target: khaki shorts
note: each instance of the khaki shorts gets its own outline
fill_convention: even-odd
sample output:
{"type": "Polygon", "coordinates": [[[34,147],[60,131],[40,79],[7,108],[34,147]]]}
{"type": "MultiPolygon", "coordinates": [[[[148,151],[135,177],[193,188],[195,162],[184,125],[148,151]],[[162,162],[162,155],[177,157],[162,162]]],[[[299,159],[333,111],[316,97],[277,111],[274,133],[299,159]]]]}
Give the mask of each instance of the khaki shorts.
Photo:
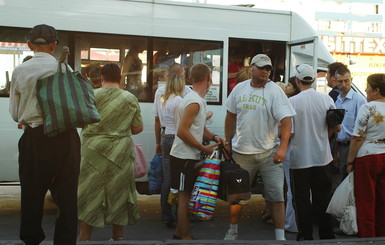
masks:
{"type": "Polygon", "coordinates": [[[272,162],[278,146],[277,146],[272,149],[266,152],[258,154],[240,154],[233,151],[233,157],[236,162],[244,169],[248,171],[250,176],[250,183],[252,183],[257,173],[259,171],[262,176],[265,190],[265,200],[272,202],[284,202],[284,173],[282,163],[277,164],[277,163],[272,162]]]}

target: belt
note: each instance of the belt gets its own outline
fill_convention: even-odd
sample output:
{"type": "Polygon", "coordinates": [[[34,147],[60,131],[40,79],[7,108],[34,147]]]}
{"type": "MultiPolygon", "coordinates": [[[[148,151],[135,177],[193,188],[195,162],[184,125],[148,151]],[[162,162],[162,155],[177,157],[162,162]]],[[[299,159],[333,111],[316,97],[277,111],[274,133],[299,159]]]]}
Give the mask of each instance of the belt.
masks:
{"type": "Polygon", "coordinates": [[[174,139],[175,137],[175,135],[171,134],[165,134],[164,136],[165,138],[174,139]]]}
{"type": "Polygon", "coordinates": [[[340,145],[349,145],[350,144],[350,140],[348,141],[338,141],[336,142],[340,145]]]}

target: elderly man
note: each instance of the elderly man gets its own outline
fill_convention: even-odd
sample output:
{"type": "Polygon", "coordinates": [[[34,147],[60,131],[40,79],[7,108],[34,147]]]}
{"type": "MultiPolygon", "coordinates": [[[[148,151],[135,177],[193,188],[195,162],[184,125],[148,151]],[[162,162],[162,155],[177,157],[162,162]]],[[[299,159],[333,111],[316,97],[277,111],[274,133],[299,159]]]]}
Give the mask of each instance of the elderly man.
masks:
{"type": "Polygon", "coordinates": [[[43,119],[36,95],[36,86],[37,80],[53,75],[58,70],[58,62],[53,56],[58,40],[57,31],[50,25],[37,25],[30,31],[28,43],[29,48],[34,52],[33,58],[17,66],[13,72],[10,99],[10,111],[14,120],[24,125],[25,130],[19,142],[19,171],[21,190],[21,214],[20,237],[27,245],[39,244],[45,237],[42,227],[42,219],[45,194],[49,189],[60,211],[56,222],[54,240],[54,245],[75,245],[77,229],[77,193],[80,158],[80,141],[76,129],[68,130],[52,138],[43,134],[43,119]]]}
{"type": "Polygon", "coordinates": [[[330,169],[328,165],[332,159],[331,153],[328,140],[330,132],[336,132],[340,129],[340,125],[329,128],[326,122],[326,115],[328,110],[335,108],[334,102],[330,96],[316,92],[311,86],[314,81],[316,76],[312,67],[304,64],[297,67],[295,71],[296,81],[301,91],[298,95],[294,96],[289,99],[295,110],[297,115],[293,117],[293,134],[291,142],[291,171],[292,187],[296,213],[298,230],[297,240],[313,240],[313,215],[318,218],[319,232],[320,239],[333,239],[334,236],[330,221],[330,215],[325,213],[327,207],[331,196],[331,186],[330,169]]]}
{"type": "MultiPolygon", "coordinates": [[[[227,111],[225,122],[225,133],[226,143],[225,147],[230,151],[230,142],[234,160],[250,173],[250,183],[252,183],[257,172],[260,172],[263,178],[265,189],[265,197],[266,201],[271,202],[272,216],[274,222],[275,232],[275,236],[277,240],[285,240],[284,228],[285,226],[285,213],[283,189],[284,177],[282,163],[285,159],[288,142],[291,130],[291,117],[296,114],[292,107],[282,89],[269,79],[273,67],[270,59],[267,55],[259,54],[252,58],[250,70],[251,68],[252,78],[238,84],[234,88],[228,98],[226,103],[227,111]],[[281,143],[279,147],[276,140],[278,123],[281,123],[281,143]]],[[[242,209],[242,205],[237,204],[230,207],[230,228],[225,236],[225,240],[235,240],[238,236],[238,223],[240,214],[242,209]]]]}

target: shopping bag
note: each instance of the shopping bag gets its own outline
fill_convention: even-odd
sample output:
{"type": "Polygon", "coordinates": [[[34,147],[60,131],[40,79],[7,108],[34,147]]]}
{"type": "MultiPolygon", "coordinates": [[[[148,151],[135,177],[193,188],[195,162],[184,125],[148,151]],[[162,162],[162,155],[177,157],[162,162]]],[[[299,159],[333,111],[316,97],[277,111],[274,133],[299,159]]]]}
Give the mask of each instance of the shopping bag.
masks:
{"type": "Polygon", "coordinates": [[[218,152],[215,151],[210,157],[205,159],[201,167],[200,167],[198,176],[193,188],[191,198],[188,205],[188,209],[191,215],[201,220],[209,220],[213,217],[216,205],[218,189],[220,170],[220,163],[221,161],[218,156],[218,152]]]}
{"type": "Polygon", "coordinates": [[[150,194],[160,194],[161,190],[163,174],[162,159],[161,155],[156,153],[150,163],[150,169],[148,172],[149,190],[150,194]]]}
{"type": "Polygon", "coordinates": [[[147,172],[147,162],[142,148],[141,144],[135,144],[134,147],[136,156],[135,157],[134,167],[135,171],[135,178],[139,178],[144,176],[147,172]]]}
{"type": "MultiPolygon", "coordinates": [[[[221,162],[221,169],[219,185],[218,198],[219,198],[232,204],[237,204],[243,200],[249,200],[251,197],[251,190],[250,179],[248,171],[241,168],[239,164],[237,164],[231,156],[227,154],[230,158],[229,160],[225,160],[221,162]]],[[[222,152],[227,152],[225,148],[222,145],[220,148],[222,152]]]]}
{"type": "Polygon", "coordinates": [[[100,121],[100,116],[96,108],[94,95],[92,86],[77,72],[72,72],[66,63],[64,63],[66,70],[63,74],[61,63],[59,63],[57,72],[54,75],[38,80],[36,87],[37,91],[36,95],[42,112],[44,128],[44,134],[48,136],[54,136],[69,129],[83,126],[100,121]]]}
{"type": "Polygon", "coordinates": [[[356,214],[356,209],[355,205],[348,205],[350,206],[346,206],[343,210],[343,214],[340,223],[340,228],[342,231],[344,233],[348,235],[354,235],[358,233],[357,219],[356,214]]]}
{"type": "Polygon", "coordinates": [[[337,218],[341,219],[343,217],[344,209],[345,207],[355,203],[353,185],[354,187],[353,178],[353,172],[351,172],[341,183],[337,188],[334,193],[331,199],[327,208],[326,213],[328,213],[332,215],[337,218]]]}

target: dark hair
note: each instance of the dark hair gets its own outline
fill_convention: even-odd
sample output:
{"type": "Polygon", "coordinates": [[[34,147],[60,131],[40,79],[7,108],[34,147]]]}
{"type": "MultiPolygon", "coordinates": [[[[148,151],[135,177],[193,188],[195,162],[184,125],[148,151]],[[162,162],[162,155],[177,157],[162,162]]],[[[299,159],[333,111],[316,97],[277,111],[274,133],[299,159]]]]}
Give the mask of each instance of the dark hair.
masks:
{"type": "Polygon", "coordinates": [[[341,75],[345,75],[347,73],[351,74],[350,70],[345,66],[346,67],[341,67],[337,69],[334,75],[336,76],[337,74],[343,76],[341,75]]]}
{"type": "Polygon", "coordinates": [[[331,76],[335,76],[337,70],[341,68],[346,68],[347,70],[347,66],[344,64],[340,62],[335,62],[333,63],[332,63],[327,66],[328,70],[328,72],[329,72],[331,76]]]}
{"type": "Polygon", "coordinates": [[[104,65],[101,71],[101,75],[102,75],[105,81],[110,82],[120,83],[121,77],[121,71],[118,65],[114,63],[109,63],[104,65]]]}
{"type": "Polygon", "coordinates": [[[367,84],[372,88],[370,89],[374,90],[377,88],[378,88],[381,95],[385,97],[385,74],[383,73],[375,73],[377,74],[372,74],[367,77],[367,84]]]}
{"type": "Polygon", "coordinates": [[[91,85],[95,88],[101,87],[101,83],[100,79],[102,67],[100,63],[97,63],[90,65],[89,70],[89,78],[91,82],[91,85]]]}
{"type": "Polygon", "coordinates": [[[296,77],[294,76],[292,77],[290,77],[288,81],[291,85],[292,83],[295,92],[294,93],[292,96],[296,95],[301,92],[300,91],[300,90],[296,82],[296,77]]]}
{"type": "Polygon", "coordinates": [[[198,63],[193,65],[190,70],[190,74],[191,82],[194,83],[200,82],[204,80],[210,75],[211,69],[206,64],[202,63],[198,63]]]}

